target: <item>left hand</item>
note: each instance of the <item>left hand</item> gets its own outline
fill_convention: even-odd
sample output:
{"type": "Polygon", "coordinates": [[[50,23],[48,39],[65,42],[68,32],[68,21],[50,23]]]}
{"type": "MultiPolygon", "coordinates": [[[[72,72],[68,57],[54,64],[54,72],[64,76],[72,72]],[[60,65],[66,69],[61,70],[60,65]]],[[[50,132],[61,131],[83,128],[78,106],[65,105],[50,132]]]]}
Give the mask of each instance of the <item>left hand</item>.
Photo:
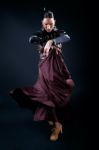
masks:
{"type": "Polygon", "coordinates": [[[46,44],[44,48],[44,52],[46,56],[48,56],[50,48],[51,48],[53,41],[51,40],[49,40],[46,44]]]}

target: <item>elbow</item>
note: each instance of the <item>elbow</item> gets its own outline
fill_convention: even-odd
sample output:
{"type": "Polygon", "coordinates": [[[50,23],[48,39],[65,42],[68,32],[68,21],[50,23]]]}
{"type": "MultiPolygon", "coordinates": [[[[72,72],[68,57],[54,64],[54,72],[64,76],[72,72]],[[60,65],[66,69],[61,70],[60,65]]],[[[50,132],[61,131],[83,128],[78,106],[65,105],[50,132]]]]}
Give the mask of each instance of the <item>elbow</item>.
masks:
{"type": "Polygon", "coordinates": [[[67,34],[65,34],[66,41],[70,41],[71,39],[69,35],[67,34]]]}
{"type": "Polygon", "coordinates": [[[29,37],[29,42],[31,45],[33,37],[33,36],[29,37]]]}

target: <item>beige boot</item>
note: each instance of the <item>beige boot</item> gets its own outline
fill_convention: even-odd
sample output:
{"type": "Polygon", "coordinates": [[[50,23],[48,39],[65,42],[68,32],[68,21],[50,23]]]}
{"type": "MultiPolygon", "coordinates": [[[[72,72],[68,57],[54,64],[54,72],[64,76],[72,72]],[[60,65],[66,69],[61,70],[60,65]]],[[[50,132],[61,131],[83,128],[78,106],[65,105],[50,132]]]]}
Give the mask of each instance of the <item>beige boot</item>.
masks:
{"type": "Polygon", "coordinates": [[[55,141],[58,140],[60,132],[61,134],[62,132],[62,125],[60,123],[60,125],[55,127],[53,130],[52,134],[50,135],[50,139],[51,141],[55,141]]]}

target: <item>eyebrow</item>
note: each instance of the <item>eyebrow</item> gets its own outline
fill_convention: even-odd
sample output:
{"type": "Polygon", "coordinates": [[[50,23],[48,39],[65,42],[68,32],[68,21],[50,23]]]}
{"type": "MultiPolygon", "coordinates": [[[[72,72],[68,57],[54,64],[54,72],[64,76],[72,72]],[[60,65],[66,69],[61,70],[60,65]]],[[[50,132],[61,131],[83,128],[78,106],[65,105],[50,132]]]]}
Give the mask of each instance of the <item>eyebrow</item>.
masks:
{"type": "Polygon", "coordinates": [[[46,23],[44,24],[48,24],[52,25],[54,23],[46,23]]]}

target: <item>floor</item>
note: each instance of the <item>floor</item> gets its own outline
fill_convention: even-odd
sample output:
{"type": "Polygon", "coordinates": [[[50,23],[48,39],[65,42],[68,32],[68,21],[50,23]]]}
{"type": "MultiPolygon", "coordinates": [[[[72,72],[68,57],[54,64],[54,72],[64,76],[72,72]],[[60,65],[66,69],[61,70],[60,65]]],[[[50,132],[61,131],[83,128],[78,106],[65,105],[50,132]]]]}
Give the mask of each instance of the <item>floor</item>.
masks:
{"type": "Polygon", "coordinates": [[[30,110],[21,108],[12,100],[12,98],[7,95],[1,95],[0,98],[0,150],[42,150],[40,149],[47,150],[85,150],[86,148],[86,135],[85,116],[84,112],[85,113],[83,108],[85,99],[79,97],[73,97],[72,100],[71,105],[67,107],[67,114],[65,114],[65,120],[64,125],[63,132],[58,141],[52,143],[49,139],[50,131],[51,129],[47,122],[42,122],[44,121],[38,122],[34,122],[32,119],[32,113],[30,110]],[[75,100],[76,98],[76,102],[75,104],[75,100]],[[79,101],[80,98],[80,103],[79,101]]]}

